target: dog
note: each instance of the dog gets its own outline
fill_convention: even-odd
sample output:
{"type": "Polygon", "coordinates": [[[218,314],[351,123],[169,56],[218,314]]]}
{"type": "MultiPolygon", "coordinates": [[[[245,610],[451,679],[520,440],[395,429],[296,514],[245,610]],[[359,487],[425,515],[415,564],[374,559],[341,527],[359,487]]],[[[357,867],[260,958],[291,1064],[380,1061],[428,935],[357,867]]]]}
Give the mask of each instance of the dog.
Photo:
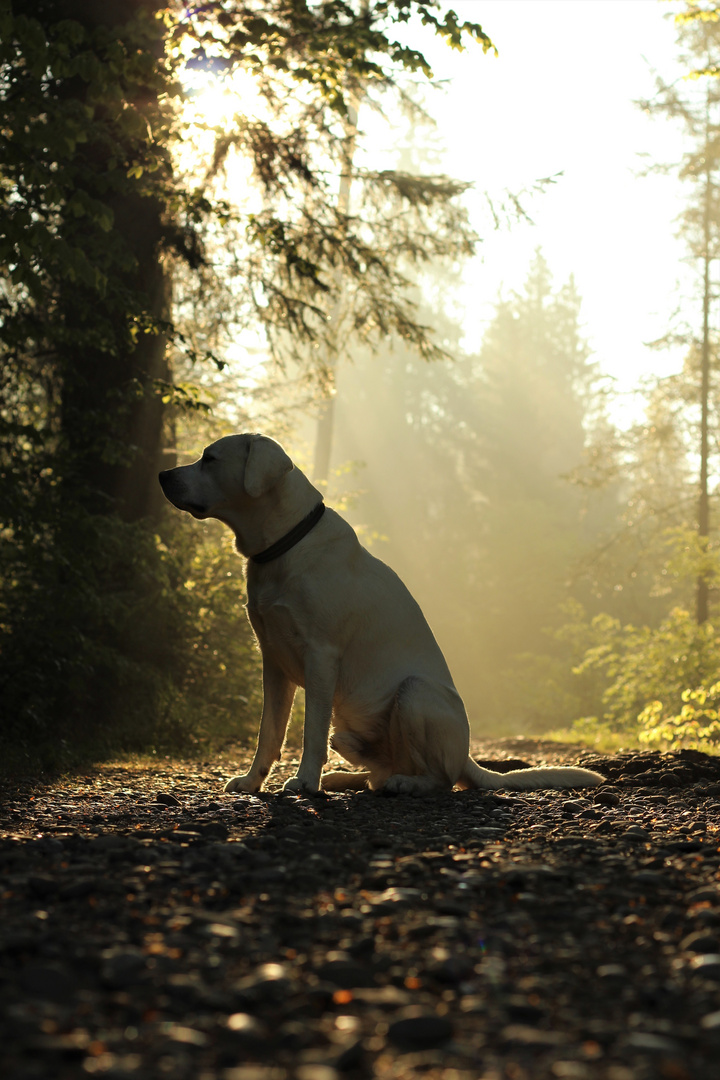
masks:
{"type": "Polygon", "coordinates": [[[419,796],[453,787],[520,790],[593,786],[605,781],[600,774],[577,767],[537,767],[498,773],[479,766],[469,755],[469,722],[446,662],[421,609],[397,574],[361,545],[353,528],[323,501],[322,494],[295,465],[279,443],[261,433],[225,436],[207,447],[198,461],[159,473],[163,493],[174,506],[198,519],[217,518],[234,531],[237,551],[247,559],[247,612],[262,654],[263,706],[255,757],[247,774],[228,779],[225,792],[258,792],[280,758],[296,687],[305,687],[306,706],[301,759],[296,775],[285,783],[284,790],[297,793],[364,789],[419,796]],[[361,772],[340,771],[323,774],[332,723],[332,748],[361,772]]]}

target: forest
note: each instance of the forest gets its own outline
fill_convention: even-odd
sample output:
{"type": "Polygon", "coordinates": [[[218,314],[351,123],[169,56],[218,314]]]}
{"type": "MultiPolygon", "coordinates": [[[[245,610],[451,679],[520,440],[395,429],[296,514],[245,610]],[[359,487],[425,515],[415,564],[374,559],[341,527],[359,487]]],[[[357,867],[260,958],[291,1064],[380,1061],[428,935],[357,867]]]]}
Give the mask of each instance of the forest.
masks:
{"type": "MultiPolygon", "coordinates": [[[[208,442],[235,431],[261,431],[280,440],[376,555],[400,573],[426,613],[468,708],[474,732],[498,735],[553,732],[594,745],[711,748],[720,743],[720,557],[718,545],[720,166],[720,10],[713,3],[686,3],[676,18],[677,50],[689,79],[659,84],[644,111],[683,134],[682,160],[655,163],[683,181],[684,205],[678,224],[690,269],[686,322],[668,312],[666,336],[653,344],[683,350],[681,370],[645,381],[642,409],[621,423],[610,384],[585,335],[582,298],[574,278],[559,279],[539,246],[520,289],[501,292],[478,349],[470,349],[454,297],[483,239],[467,211],[466,194],[484,178],[447,176],[433,142],[430,44],[475,52],[477,65],[494,62],[493,26],[461,18],[442,0],[217,0],[195,5],[137,0],[24,0],[0,5],[0,761],[8,769],[56,768],[120,753],[183,753],[251,736],[261,707],[260,658],[246,617],[243,564],[219,522],[195,523],[166,504],[157,481],[159,470],[195,460],[208,442]],[[376,123],[390,115],[395,125],[391,152],[372,145],[376,123]]],[[[486,228],[508,230],[526,215],[527,192],[510,192],[493,206],[486,228]]]]}

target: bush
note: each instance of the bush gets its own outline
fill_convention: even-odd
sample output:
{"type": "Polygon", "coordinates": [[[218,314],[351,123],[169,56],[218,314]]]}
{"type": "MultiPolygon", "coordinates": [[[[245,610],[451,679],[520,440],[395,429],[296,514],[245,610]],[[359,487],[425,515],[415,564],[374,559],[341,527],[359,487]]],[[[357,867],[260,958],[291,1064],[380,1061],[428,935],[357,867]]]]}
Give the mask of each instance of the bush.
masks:
{"type": "Polygon", "coordinates": [[[670,745],[706,746],[718,740],[712,708],[705,706],[715,701],[718,690],[715,680],[720,669],[720,638],[711,623],[699,625],[687,610],[676,607],[658,628],[625,626],[609,616],[601,614],[591,621],[590,630],[593,641],[575,672],[582,677],[593,675],[604,682],[602,697],[603,716],[584,718],[576,728],[604,725],[607,730],[626,733],[642,740],[670,745]]]}
{"type": "Polygon", "coordinates": [[[641,741],[650,744],[657,743],[667,746],[679,746],[696,749],[711,749],[720,745],[720,682],[714,684],[707,689],[700,687],[694,690],[685,690],[682,695],[683,706],[677,715],[668,715],[662,701],[653,701],[643,710],[638,719],[643,730],[638,734],[641,741]]]}
{"type": "Polygon", "coordinates": [[[16,768],[31,764],[57,768],[88,757],[116,752],[166,748],[188,750],[203,740],[242,735],[259,696],[259,661],[243,608],[245,598],[242,564],[213,528],[202,529],[170,514],[161,537],[145,525],[124,523],[118,517],[75,512],[65,520],[60,506],[53,520],[23,532],[7,530],[0,536],[0,690],[5,718],[0,734],[0,746],[5,764],[16,768]]]}

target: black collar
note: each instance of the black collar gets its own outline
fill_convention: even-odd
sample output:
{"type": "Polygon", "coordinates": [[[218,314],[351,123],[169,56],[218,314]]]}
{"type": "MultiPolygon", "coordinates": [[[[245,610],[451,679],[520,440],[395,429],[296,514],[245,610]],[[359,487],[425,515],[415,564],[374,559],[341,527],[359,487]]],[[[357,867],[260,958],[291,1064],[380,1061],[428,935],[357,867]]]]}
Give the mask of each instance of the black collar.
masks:
{"type": "Polygon", "coordinates": [[[250,556],[250,560],[256,563],[263,564],[276,559],[286,553],[308,534],[320,520],[325,511],[325,505],[322,501],[314,507],[312,511],[293,528],[276,542],[260,553],[250,556]]]}

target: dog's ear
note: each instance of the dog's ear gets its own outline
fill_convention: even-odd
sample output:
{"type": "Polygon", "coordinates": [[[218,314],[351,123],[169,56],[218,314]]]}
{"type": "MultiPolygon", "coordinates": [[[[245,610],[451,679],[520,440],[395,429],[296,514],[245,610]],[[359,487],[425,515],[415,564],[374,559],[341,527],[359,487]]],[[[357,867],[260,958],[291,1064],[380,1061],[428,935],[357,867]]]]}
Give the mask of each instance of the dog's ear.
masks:
{"type": "Polygon", "coordinates": [[[285,474],[293,469],[293,463],[280,444],[268,437],[256,434],[250,444],[244,475],[244,485],[246,493],[251,497],[256,498],[265,494],[273,488],[285,474]]]}

